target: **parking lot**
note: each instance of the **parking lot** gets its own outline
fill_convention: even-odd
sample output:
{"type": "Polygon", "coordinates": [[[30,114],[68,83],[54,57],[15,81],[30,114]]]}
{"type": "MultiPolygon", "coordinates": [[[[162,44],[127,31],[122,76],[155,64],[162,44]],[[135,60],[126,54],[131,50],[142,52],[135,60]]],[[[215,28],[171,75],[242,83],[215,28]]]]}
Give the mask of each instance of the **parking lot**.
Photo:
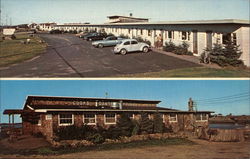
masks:
{"type": "Polygon", "coordinates": [[[148,53],[142,53],[138,52],[125,55],[115,55],[113,52],[113,47],[97,48],[92,47],[90,42],[86,41],[69,34],[57,35],[53,34],[41,34],[40,36],[49,44],[46,52],[30,60],[7,67],[0,68],[1,73],[1,77],[116,77],[120,75],[151,72],[155,72],[163,70],[169,70],[181,68],[196,67],[199,65],[152,51],[148,53]]]}

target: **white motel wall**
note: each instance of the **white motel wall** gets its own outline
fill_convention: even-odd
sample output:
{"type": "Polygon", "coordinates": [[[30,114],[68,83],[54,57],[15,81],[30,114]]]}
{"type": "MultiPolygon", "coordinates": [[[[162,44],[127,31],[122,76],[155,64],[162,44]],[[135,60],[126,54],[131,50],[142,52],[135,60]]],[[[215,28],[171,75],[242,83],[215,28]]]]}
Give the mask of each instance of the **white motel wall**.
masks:
{"type": "Polygon", "coordinates": [[[206,47],[211,48],[214,43],[224,44],[225,41],[230,39],[234,41],[239,46],[243,53],[241,58],[246,66],[250,67],[250,43],[249,39],[250,31],[250,25],[249,21],[245,20],[238,20],[231,19],[227,20],[212,20],[190,21],[161,22],[128,23],[101,24],[87,24],[57,25],[53,28],[66,31],[73,30],[82,31],[87,29],[90,30],[100,31],[103,30],[108,33],[111,33],[117,36],[122,34],[130,37],[131,38],[136,37],[140,37],[151,42],[153,47],[157,36],[161,34],[163,38],[163,43],[171,41],[177,45],[185,41],[189,44],[189,51],[193,52],[195,56],[200,56],[206,47]]]}

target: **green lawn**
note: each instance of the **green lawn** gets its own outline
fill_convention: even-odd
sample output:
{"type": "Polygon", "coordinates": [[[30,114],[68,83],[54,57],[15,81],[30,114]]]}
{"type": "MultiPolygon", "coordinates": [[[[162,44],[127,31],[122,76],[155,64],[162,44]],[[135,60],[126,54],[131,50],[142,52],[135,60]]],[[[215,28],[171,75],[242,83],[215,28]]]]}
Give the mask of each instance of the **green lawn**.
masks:
{"type": "Polygon", "coordinates": [[[206,77],[250,77],[250,71],[249,69],[231,68],[224,68],[220,69],[201,67],[192,67],[194,68],[189,68],[170,70],[163,70],[159,72],[154,72],[142,73],[136,74],[122,75],[122,77],[151,77],[155,78],[160,77],[201,77],[199,78],[206,77]]]}
{"type": "Polygon", "coordinates": [[[39,42],[40,38],[36,36],[34,37],[29,37],[29,35],[25,33],[21,33],[16,35],[17,38],[14,40],[1,40],[0,43],[0,67],[8,66],[8,65],[16,63],[33,58],[34,57],[45,51],[46,45],[45,43],[41,43],[39,42]],[[25,41],[27,38],[31,39],[30,44],[22,44],[21,41],[25,41]]]}

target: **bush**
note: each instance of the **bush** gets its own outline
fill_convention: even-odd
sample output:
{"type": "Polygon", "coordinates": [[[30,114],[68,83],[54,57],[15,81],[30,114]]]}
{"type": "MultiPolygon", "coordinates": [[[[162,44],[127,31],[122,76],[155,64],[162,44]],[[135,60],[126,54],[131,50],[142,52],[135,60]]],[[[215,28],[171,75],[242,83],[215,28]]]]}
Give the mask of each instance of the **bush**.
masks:
{"type": "Polygon", "coordinates": [[[153,129],[154,133],[162,133],[163,132],[164,122],[163,124],[163,119],[158,112],[154,114],[154,121],[153,119],[154,131],[153,129]]]}
{"type": "Polygon", "coordinates": [[[105,142],[105,138],[99,133],[95,133],[95,134],[88,136],[87,140],[88,140],[95,144],[100,144],[105,142]]]}
{"type": "Polygon", "coordinates": [[[144,41],[141,37],[132,37],[135,39],[139,42],[143,42],[149,45],[150,46],[151,46],[151,42],[145,39],[144,41]]]}
{"type": "Polygon", "coordinates": [[[153,133],[153,122],[149,119],[148,114],[147,114],[143,112],[144,113],[141,113],[140,128],[141,135],[142,134],[149,134],[153,133]]]}
{"type": "Polygon", "coordinates": [[[120,34],[119,37],[126,39],[129,39],[129,36],[126,35],[126,37],[124,34],[120,34]]]}
{"type": "Polygon", "coordinates": [[[224,47],[220,44],[214,44],[213,48],[211,50],[207,49],[205,49],[203,53],[202,53],[200,58],[201,62],[204,62],[205,53],[209,54],[210,61],[219,65],[220,66],[224,67],[227,66],[235,66],[233,67],[243,66],[243,64],[242,60],[239,60],[240,56],[241,56],[242,52],[239,48],[239,45],[232,44],[234,43],[232,42],[227,42],[224,47]]]}
{"type": "Polygon", "coordinates": [[[193,53],[189,51],[188,52],[189,44],[184,41],[183,43],[177,46],[172,42],[170,41],[171,42],[166,42],[164,48],[163,46],[163,50],[168,52],[172,52],[178,55],[193,55],[193,53]]]}

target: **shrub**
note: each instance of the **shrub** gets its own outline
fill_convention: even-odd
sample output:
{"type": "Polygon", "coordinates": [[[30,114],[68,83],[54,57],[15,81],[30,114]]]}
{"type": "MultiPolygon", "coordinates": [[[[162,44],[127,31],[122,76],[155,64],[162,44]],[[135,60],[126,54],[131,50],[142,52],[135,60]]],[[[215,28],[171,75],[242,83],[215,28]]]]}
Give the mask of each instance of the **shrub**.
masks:
{"type": "Polygon", "coordinates": [[[171,42],[166,42],[164,47],[163,48],[164,51],[170,52],[174,52],[174,51],[176,47],[174,43],[170,41],[171,42]]]}
{"type": "Polygon", "coordinates": [[[189,44],[184,41],[183,43],[177,46],[172,42],[170,41],[171,42],[166,42],[164,48],[163,46],[163,50],[168,52],[172,52],[178,55],[193,55],[193,53],[189,51],[188,52],[189,44]]]}
{"type": "Polygon", "coordinates": [[[154,128],[154,133],[162,133],[163,131],[163,127],[164,125],[163,120],[159,113],[158,112],[154,114],[154,118],[153,122],[154,128]]]}
{"type": "Polygon", "coordinates": [[[118,120],[117,125],[116,124],[117,131],[119,136],[130,136],[132,135],[132,131],[134,126],[133,123],[129,117],[128,114],[124,113],[123,112],[118,120]]]}
{"type": "Polygon", "coordinates": [[[219,65],[223,67],[226,66],[235,66],[233,67],[243,66],[243,64],[242,60],[239,60],[240,56],[241,56],[242,52],[239,48],[239,45],[232,44],[234,43],[232,42],[227,42],[224,47],[220,44],[214,44],[213,48],[211,50],[207,49],[205,49],[203,53],[202,53],[200,58],[201,62],[204,62],[205,53],[207,52],[209,54],[210,60],[210,61],[219,65]]]}
{"type": "Polygon", "coordinates": [[[140,132],[140,125],[138,121],[136,120],[132,120],[133,124],[132,134],[131,132],[132,136],[134,135],[138,135],[140,132]]]}
{"type": "Polygon", "coordinates": [[[126,37],[124,34],[120,34],[119,37],[126,39],[129,39],[129,36],[126,35],[126,37]]]}
{"type": "Polygon", "coordinates": [[[144,113],[141,113],[140,128],[140,132],[143,134],[149,134],[153,133],[153,122],[149,119],[148,114],[147,114],[143,112],[144,113]]]}
{"type": "Polygon", "coordinates": [[[133,39],[135,39],[139,42],[143,42],[149,45],[150,46],[151,46],[151,42],[150,41],[145,39],[145,40],[140,37],[133,37],[133,39]]]}
{"type": "Polygon", "coordinates": [[[87,140],[88,140],[95,144],[100,144],[104,142],[105,142],[105,138],[99,133],[94,133],[96,134],[90,135],[88,136],[87,140]]]}

